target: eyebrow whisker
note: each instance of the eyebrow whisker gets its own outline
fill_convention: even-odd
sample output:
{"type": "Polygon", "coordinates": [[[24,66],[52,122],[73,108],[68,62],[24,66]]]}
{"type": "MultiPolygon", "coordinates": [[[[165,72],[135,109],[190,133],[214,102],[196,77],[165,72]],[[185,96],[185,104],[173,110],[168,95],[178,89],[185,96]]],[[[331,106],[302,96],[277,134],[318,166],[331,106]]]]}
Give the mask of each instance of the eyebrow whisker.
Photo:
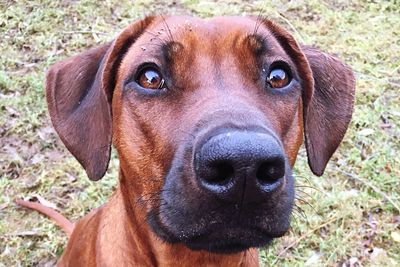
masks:
{"type": "Polygon", "coordinates": [[[168,36],[170,40],[170,42],[174,42],[174,39],[171,31],[169,26],[166,21],[164,16],[162,15],[161,14],[162,21],[163,19],[163,24],[164,24],[167,30],[168,36]]]}
{"type": "Polygon", "coordinates": [[[257,17],[253,33],[253,35],[257,35],[259,29],[263,22],[264,18],[265,17],[261,14],[265,12],[264,7],[261,7],[261,8],[257,16],[257,17]]]}
{"type": "Polygon", "coordinates": [[[162,38],[157,34],[147,30],[145,30],[145,32],[151,35],[158,40],[163,44],[166,45],[168,42],[166,40],[162,38]]]}

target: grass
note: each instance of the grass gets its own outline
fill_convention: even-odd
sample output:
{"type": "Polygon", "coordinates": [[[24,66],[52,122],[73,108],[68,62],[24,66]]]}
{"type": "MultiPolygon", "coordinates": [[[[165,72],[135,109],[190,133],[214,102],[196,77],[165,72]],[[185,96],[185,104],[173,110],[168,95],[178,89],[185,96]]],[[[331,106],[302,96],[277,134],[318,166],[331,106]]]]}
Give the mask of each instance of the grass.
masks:
{"type": "Polygon", "coordinates": [[[37,213],[18,208],[14,203],[15,199],[38,195],[55,204],[69,218],[75,220],[107,200],[116,184],[118,162],[114,154],[107,176],[97,183],[88,180],[80,166],[64,148],[51,126],[44,99],[44,72],[52,63],[114,38],[118,32],[128,24],[141,16],[164,10],[170,14],[189,14],[205,17],[230,14],[241,15],[262,14],[284,26],[302,43],[315,45],[323,50],[337,55],[354,69],[357,79],[356,107],[351,125],[340,148],[331,160],[323,177],[316,177],[308,170],[304,148],[296,164],[298,209],[295,213],[290,233],[274,242],[272,246],[261,251],[260,256],[264,265],[287,266],[371,266],[400,266],[400,155],[400,1],[332,1],[257,1],[205,1],[186,0],[178,1],[102,1],[65,1],[35,0],[31,1],[4,1],[0,3],[0,37],[0,126],[0,266],[52,266],[61,254],[67,240],[65,234],[53,223],[37,213]]]}

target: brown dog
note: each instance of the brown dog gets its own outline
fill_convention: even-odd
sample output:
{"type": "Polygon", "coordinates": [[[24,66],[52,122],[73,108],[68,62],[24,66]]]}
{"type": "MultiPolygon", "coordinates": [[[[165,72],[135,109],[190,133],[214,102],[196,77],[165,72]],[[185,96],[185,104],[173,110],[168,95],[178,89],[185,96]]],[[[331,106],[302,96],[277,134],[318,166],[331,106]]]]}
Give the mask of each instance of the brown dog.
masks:
{"type": "MultiPolygon", "coordinates": [[[[54,65],[48,72],[46,87],[49,110],[53,124],[65,145],[84,167],[90,179],[98,180],[106,173],[112,142],[116,148],[120,159],[120,185],[108,203],[84,217],[74,227],[68,222],[57,220],[71,235],[67,248],[59,262],[59,266],[258,266],[257,247],[265,246],[274,238],[281,236],[288,230],[294,197],[294,183],[291,171],[305,132],[305,141],[310,168],[317,175],[322,175],[327,162],[343,138],[352,114],[355,82],[351,70],[335,58],[310,47],[299,46],[290,34],[270,21],[253,18],[223,17],[208,20],[186,17],[148,17],[127,27],[113,42],[93,49],[54,65]]],[[[40,209],[37,205],[22,203],[40,209]]]]}

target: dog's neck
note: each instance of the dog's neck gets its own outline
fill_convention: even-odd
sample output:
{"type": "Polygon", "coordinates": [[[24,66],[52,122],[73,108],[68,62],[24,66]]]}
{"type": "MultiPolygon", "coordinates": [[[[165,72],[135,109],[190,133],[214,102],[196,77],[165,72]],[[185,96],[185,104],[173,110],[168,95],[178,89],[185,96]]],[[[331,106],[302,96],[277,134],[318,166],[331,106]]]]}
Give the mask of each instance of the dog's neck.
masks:
{"type": "Polygon", "coordinates": [[[136,260],[142,265],[157,266],[177,266],[177,263],[188,263],[192,266],[258,266],[258,253],[256,249],[251,249],[245,252],[226,255],[222,254],[216,254],[203,251],[193,251],[182,244],[169,244],[159,239],[151,230],[146,219],[146,208],[138,203],[139,196],[136,196],[129,184],[125,182],[122,170],[120,173],[120,184],[107,206],[112,206],[117,205],[119,209],[122,205],[125,212],[119,220],[126,225],[121,226],[125,234],[124,244],[119,245],[126,249],[134,250],[137,252],[132,254],[141,258],[136,260]]]}

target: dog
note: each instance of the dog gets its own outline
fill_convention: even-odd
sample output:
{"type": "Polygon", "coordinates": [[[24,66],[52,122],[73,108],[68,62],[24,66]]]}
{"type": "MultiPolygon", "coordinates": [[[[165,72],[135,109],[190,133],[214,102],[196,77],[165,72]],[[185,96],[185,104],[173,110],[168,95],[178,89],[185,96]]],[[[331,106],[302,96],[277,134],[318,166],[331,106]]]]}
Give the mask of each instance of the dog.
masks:
{"type": "Polygon", "coordinates": [[[310,168],[315,175],[321,176],[328,161],[344,137],[353,112],[355,81],[351,69],[334,57],[309,46],[299,45],[290,33],[269,20],[250,17],[218,17],[210,19],[151,16],[135,22],[122,31],[115,40],[53,65],[46,75],[46,94],[51,120],[62,141],[83,167],[91,180],[100,180],[108,168],[111,144],[115,145],[120,161],[119,186],[107,203],[73,224],[54,211],[37,203],[18,201],[21,205],[36,209],[52,217],[71,237],[58,265],[65,266],[259,266],[257,248],[268,245],[272,240],[285,234],[289,228],[294,196],[294,181],[292,169],[304,138],[310,168]]]}

